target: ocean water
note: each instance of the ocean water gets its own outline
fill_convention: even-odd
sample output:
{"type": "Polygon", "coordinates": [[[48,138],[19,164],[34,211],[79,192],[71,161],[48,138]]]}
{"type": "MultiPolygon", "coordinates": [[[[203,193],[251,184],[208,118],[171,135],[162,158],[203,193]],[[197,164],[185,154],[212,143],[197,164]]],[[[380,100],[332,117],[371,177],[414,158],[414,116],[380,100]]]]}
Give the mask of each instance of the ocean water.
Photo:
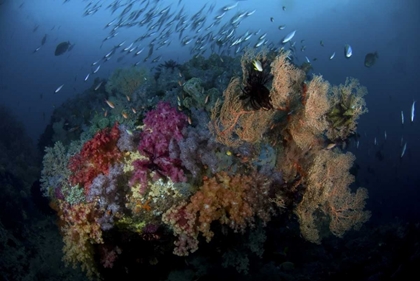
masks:
{"type": "MultiPolygon", "coordinates": [[[[417,162],[420,157],[420,120],[418,116],[420,91],[416,84],[419,79],[420,45],[418,30],[420,23],[420,2],[413,0],[396,1],[390,0],[376,1],[259,0],[237,1],[147,0],[143,1],[107,0],[86,1],[78,0],[26,0],[14,1],[0,0],[0,104],[12,117],[3,118],[2,149],[11,149],[9,138],[15,143],[20,137],[8,135],[10,123],[23,128],[21,141],[34,146],[33,163],[12,160],[13,153],[2,153],[2,171],[19,178],[30,165],[31,176],[21,184],[27,201],[34,201],[34,195],[29,195],[31,180],[39,175],[43,147],[36,149],[35,145],[52,124],[53,112],[72,99],[85,95],[88,90],[96,87],[101,79],[108,79],[117,68],[143,68],[153,77],[160,65],[170,60],[185,66],[196,56],[207,58],[212,54],[239,59],[246,49],[278,51],[282,48],[291,52],[291,61],[297,66],[309,60],[312,68],[307,77],[318,74],[335,86],[344,82],[347,76],[356,78],[367,88],[366,103],[369,111],[358,120],[357,137],[351,138],[345,150],[354,153],[356,160],[352,172],[355,176],[355,185],[365,187],[369,193],[366,208],[373,215],[359,232],[351,233],[348,239],[327,242],[327,253],[317,256],[326,258],[351,248],[351,242],[362,244],[359,234],[366,238],[367,247],[372,251],[363,256],[362,261],[355,261],[356,254],[349,252],[349,261],[341,254],[329,268],[322,262],[323,272],[316,270],[316,262],[299,256],[296,238],[289,234],[290,244],[273,242],[285,252],[264,256],[264,262],[252,258],[251,271],[260,266],[268,271],[267,278],[294,278],[301,281],[299,275],[318,280],[334,280],[333,275],[348,280],[399,280],[412,269],[412,262],[419,262],[418,226],[420,215],[420,169],[417,162]],[[376,52],[378,56],[371,67],[365,67],[365,55],[376,52]],[[55,55],[57,47],[61,42],[70,42],[61,55],[55,55]],[[353,267],[338,265],[347,263],[358,263],[353,269],[361,274],[347,274],[353,267]],[[297,31],[290,42],[282,43],[283,39],[293,31],[297,31]],[[345,57],[345,45],[351,45],[352,57],[345,57]],[[376,264],[368,262],[368,254],[377,260],[376,264]],[[288,269],[286,262],[291,262],[294,269],[288,269]],[[403,249],[404,241],[408,246],[409,250],[403,249]],[[380,238],[375,241],[375,232],[380,238]],[[362,270],[363,265],[371,268],[362,270]]],[[[175,271],[183,271],[183,280],[191,280],[188,276],[211,278],[209,273],[187,275],[205,261],[201,260],[189,268],[175,264],[170,280],[175,280],[175,271]]],[[[10,280],[10,273],[20,266],[17,259],[11,258],[16,267],[4,257],[1,268],[3,280],[10,280]]],[[[16,195],[16,208],[30,208],[18,219],[28,224],[26,218],[34,206],[16,195]]],[[[38,270],[31,270],[38,273],[36,281],[47,271],[29,257],[29,251],[24,252],[25,262],[38,270]]],[[[256,280],[254,276],[232,270],[226,273],[225,278],[256,280]]],[[[37,236],[35,243],[12,242],[22,249],[36,248],[46,241],[37,236]]],[[[217,86],[222,91],[226,88],[233,70],[233,65],[217,86]]],[[[109,109],[103,100],[102,109],[92,102],[92,110],[97,110],[102,114],[109,109]]],[[[7,189],[13,182],[3,173],[2,188],[7,189]]],[[[321,250],[310,243],[308,252],[313,253],[321,250]]],[[[82,125],[66,129],[86,130],[87,123],[82,125]]],[[[270,237],[278,235],[273,226],[267,233],[270,237]]],[[[9,248],[12,240],[4,238],[2,243],[9,248]]],[[[1,221],[5,229],[18,227],[1,221]]],[[[20,276],[33,277],[28,270],[20,276]]],[[[162,264],[173,262],[160,257],[162,264]]],[[[155,274],[154,268],[144,271],[155,274]]],[[[60,246],[55,255],[61,256],[60,246]]],[[[49,223],[54,220],[48,213],[49,223]]],[[[65,122],[72,119],[71,112],[65,122]]],[[[45,220],[41,214],[36,219],[45,220]]],[[[132,278],[135,274],[127,273],[132,278]]]]}

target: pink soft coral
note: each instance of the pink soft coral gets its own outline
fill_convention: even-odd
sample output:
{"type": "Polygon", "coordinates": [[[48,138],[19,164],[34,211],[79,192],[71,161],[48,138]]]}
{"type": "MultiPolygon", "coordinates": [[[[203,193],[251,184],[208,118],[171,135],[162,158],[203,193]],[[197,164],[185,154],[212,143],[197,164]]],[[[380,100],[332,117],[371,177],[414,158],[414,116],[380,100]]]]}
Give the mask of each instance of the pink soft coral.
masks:
{"type": "Polygon", "coordinates": [[[170,143],[179,141],[183,138],[182,131],[186,124],[187,118],[183,113],[179,112],[168,103],[164,102],[160,102],[154,110],[149,111],[144,119],[144,129],[141,135],[141,139],[138,150],[149,159],[145,160],[137,160],[132,163],[135,169],[130,182],[132,185],[139,182],[141,186],[141,192],[144,193],[147,187],[147,178],[148,172],[154,172],[154,180],[161,177],[168,177],[175,182],[185,181],[186,179],[179,159],[170,157],[170,143]]]}

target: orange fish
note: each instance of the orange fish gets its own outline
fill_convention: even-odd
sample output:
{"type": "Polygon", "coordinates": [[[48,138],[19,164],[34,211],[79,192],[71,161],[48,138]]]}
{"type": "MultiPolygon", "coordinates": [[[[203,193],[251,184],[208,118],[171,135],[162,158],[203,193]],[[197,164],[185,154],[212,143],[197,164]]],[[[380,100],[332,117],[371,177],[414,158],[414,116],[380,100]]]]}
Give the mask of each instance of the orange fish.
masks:
{"type": "Polygon", "coordinates": [[[114,107],[115,109],[115,106],[111,101],[105,100],[105,101],[109,107],[113,109],[114,107]]]}
{"type": "Polygon", "coordinates": [[[127,119],[128,119],[128,114],[125,112],[123,112],[121,113],[124,118],[127,119]]]}
{"type": "Polygon", "coordinates": [[[126,97],[127,101],[131,102],[130,101],[130,98],[127,94],[126,97]]]}
{"type": "Polygon", "coordinates": [[[104,117],[107,117],[108,112],[109,111],[105,110],[104,115],[104,117]]]}
{"type": "Polygon", "coordinates": [[[136,114],[136,110],[133,108],[132,107],[132,111],[135,115],[136,114]]]}

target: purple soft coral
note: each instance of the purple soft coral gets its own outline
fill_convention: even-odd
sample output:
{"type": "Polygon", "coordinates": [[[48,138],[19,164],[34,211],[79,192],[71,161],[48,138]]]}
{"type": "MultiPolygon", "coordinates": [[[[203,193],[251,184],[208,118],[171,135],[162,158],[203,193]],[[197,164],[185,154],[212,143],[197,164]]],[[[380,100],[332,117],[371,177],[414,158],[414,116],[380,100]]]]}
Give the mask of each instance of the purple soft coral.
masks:
{"type": "Polygon", "coordinates": [[[171,142],[183,140],[182,129],[186,126],[187,117],[182,113],[171,107],[169,103],[159,102],[155,110],[149,111],[144,119],[144,129],[141,135],[141,140],[138,148],[141,153],[149,159],[136,160],[133,163],[135,170],[130,182],[132,184],[139,182],[141,186],[140,191],[144,193],[147,187],[147,175],[149,171],[155,171],[154,180],[161,177],[168,177],[175,182],[185,181],[186,179],[183,171],[181,167],[181,160],[170,157],[169,148],[171,142]]]}

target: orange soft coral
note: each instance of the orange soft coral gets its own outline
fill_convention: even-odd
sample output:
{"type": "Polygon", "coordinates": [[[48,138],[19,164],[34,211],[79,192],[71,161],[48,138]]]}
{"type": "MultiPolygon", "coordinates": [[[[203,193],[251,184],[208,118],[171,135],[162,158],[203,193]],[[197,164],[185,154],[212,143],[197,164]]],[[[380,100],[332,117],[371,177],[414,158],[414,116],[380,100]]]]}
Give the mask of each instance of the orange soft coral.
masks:
{"type": "Polygon", "coordinates": [[[177,206],[173,207],[164,214],[163,221],[171,226],[179,240],[175,242],[176,247],[174,253],[180,255],[188,255],[188,252],[194,252],[198,247],[197,237],[200,232],[206,239],[208,243],[211,240],[214,234],[210,229],[211,222],[217,221],[228,226],[235,231],[244,231],[246,227],[253,224],[254,216],[258,216],[264,221],[268,221],[273,210],[270,204],[269,191],[270,181],[262,181],[263,177],[255,173],[251,175],[245,175],[237,174],[232,176],[225,172],[221,172],[204,182],[200,190],[191,197],[189,203],[185,202],[177,206]]]}

